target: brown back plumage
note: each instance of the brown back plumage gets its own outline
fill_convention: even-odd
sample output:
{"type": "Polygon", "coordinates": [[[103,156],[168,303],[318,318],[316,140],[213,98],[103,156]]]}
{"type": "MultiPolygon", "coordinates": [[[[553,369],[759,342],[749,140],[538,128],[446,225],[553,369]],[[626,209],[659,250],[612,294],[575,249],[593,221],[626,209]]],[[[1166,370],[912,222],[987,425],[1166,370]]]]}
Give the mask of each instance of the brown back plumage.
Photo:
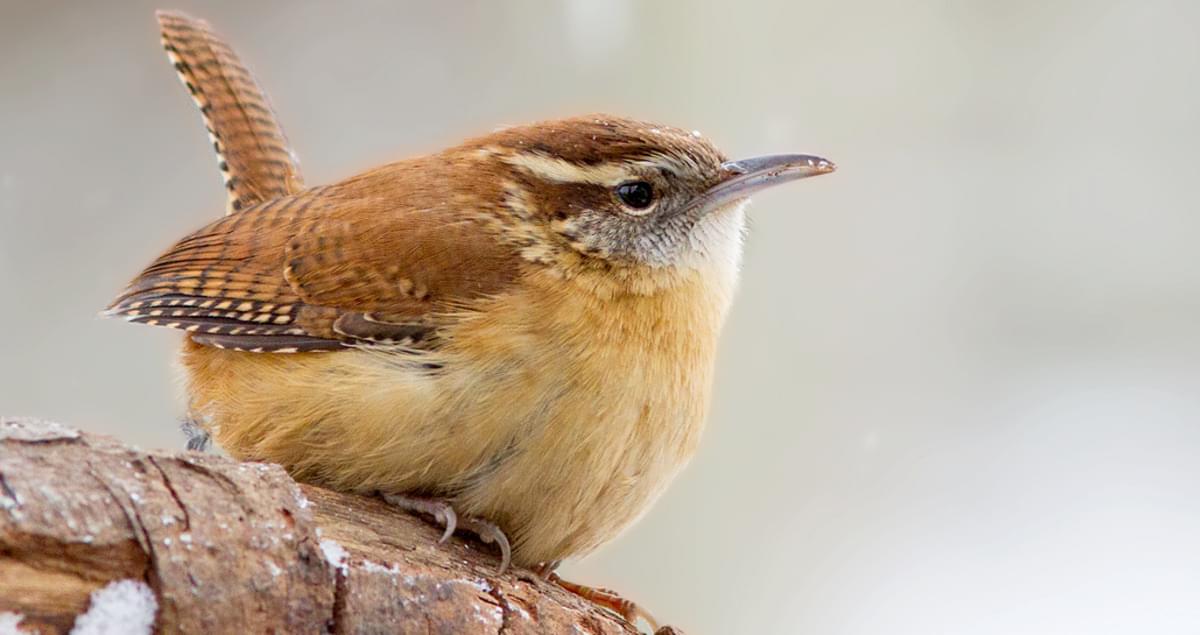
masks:
{"type": "Polygon", "coordinates": [[[160,11],[156,14],[161,26],[163,45],[175,68],[200,110],[218,158],[220,168],[229,197],[227,209],[229,213],[303,190],[303,180],[299,166],[264,92],[230,46],[214,33],[206,22],[178,12],[160,11]]]}
{"type": "Polygon", "coordinates": [[[339,183],[276,199],[223,218],[181,240],[139,275],[107,313],[136,322],[188,330],[196,343],[257,352],[297,352],[338,349],[348,346],[386,346],[422,350],[436,346],[438,329],[480,300],[499,293],[518,276],[519,256],[480,225],[488,220],[478,209],[444,205],[455,192],[427,186],[455,167],[437,156],[397,163],[339,183]]]}

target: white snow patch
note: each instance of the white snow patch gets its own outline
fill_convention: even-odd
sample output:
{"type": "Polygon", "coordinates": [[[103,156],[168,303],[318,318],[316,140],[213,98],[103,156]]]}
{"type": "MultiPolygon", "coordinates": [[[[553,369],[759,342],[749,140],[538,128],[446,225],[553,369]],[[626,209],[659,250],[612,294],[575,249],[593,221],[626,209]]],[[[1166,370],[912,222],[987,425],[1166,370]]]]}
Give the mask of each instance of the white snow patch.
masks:
{"type": "Polygon", "coordinates": [[[145,583],[138,580],[128,579],[112,582],[91,594],[89,610],[77,618],[70,634],[75,635],[149,635],[152,631],[157,608],[157,602],[153,592],[145,583]]]}
{"type": "Polygon", "coordinates": [[[11,612],[0,612],[0,635],[20,635],[27,632],[19,628],[20,622],[24,619],[23,615],[11,612]]]}
{"type": "Polygon", "coordinates": [[[399,567],[395,565],[386,566],[370,560],[363,560],[363,566],[366,571],[373,573],[381,573],[395,575],[400,573],[399,567]]]}
{"type": "Polygon", "coordinates": [[[319,544],[326,559],[329,563],[340,570],[345,574],[347,567],[346,560],[347,562],[348,555],[344,548],[338,543],[330,539],[322,539],[319,544]]]}
{"type": "Polygon", "coordinates": [[[300,509],[307,509],[310,507],[311,503],[299,486],[293,486],[292,490],[293,496],[297,504],[300,509]]]}
{"type": "MultiPolygon", "coordinates": [[[[55,422],[27,417],[0,417],[0,438],[20,441],[33,442],[49,441],[65,439],[77,439],[81,435],[78,431],[55,422]]],[[[8,176],[5,175],[5,185],[9,183],[8,176]]]]}
{"type": "Polygon", "coordinates": [[[478,622],[489,625],[499,623],[503,624],[503,608],[488,604],[489,609],[486,615],[481,608],[479,602],[472,605],[475,618],[478,622]]]}
{"type": "Polygon", "coordinates": [[[466,583],[480,591],[486,593],[491,593],[493,589],[492,585],[485,579],[480,579],[476,580],[471,580],[466,583]]]}

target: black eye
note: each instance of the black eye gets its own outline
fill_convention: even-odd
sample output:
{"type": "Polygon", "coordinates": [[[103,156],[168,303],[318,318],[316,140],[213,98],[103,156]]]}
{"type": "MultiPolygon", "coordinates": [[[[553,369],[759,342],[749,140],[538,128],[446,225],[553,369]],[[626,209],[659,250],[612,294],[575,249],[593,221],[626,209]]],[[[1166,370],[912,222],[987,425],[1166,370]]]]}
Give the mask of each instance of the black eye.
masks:
{"type": "Polygon", "coordinates": [[[624,204],[633,209],[644,209],[650,206],[654,199],[654,194],[653,187],[649,183],[642,181],[630,181],[618,185],[616,189],[616,194],[624,204]]]}

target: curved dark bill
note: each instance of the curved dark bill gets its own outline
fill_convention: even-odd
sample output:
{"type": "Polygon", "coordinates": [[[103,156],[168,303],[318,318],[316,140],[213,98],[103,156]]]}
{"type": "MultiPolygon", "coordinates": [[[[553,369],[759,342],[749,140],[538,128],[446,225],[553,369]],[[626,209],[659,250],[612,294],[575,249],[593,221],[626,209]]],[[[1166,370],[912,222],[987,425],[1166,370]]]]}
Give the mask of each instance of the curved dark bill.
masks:
{"type": "Polygon", "coordinates": [[[833,172],[837,167],[831,162],[818,156],[795,154],[763,156],[723,163],[722,168],[726,174],[725,178],[702,194],[693,202],[692,207],[702,206],[708,210],[716,209],[734,200],[745,198],[762,189],[791,181],[833,172]]]}

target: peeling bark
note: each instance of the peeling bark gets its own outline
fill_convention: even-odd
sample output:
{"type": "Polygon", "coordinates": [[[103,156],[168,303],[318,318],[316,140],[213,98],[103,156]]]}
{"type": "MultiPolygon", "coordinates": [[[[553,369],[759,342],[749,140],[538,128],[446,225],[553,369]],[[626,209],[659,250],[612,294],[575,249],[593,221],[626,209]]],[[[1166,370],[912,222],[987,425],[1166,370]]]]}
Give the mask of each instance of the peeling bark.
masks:
{"type": "Polygon", "coordinates": [[[525,581],[512,573],[497,575],[498,556],[486,545],[457,537],[439,546],[440,529],[371,498],[338,493],[294,482],[279,466],[239,462],[194,452],[148,452],[50,422],[0,417],[0,611],[21,615],[20,628],[37,633],[68,633],[77,617],[88,609],[91,594],[112,581],[130,579],[147,583],[158,601],[155,630],[161,633],[494,633],[516,634],[570,632],[626,635],[637,632],[622,620],[548,583],[525,581]]]}

